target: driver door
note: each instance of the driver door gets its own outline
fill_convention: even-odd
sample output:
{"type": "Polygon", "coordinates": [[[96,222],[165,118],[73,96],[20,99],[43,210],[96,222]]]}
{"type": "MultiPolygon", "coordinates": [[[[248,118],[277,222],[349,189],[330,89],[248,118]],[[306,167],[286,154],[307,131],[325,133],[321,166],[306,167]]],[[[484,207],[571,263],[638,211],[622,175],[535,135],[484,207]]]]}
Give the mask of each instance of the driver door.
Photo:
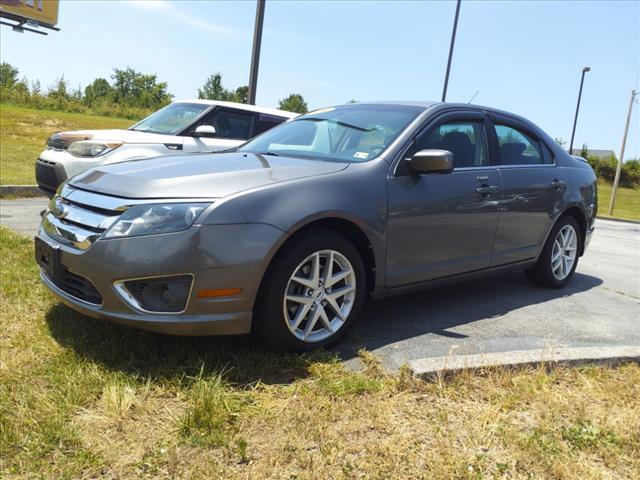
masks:
{"type": "Polygon", "coordinates": [[[226,108],[216,108],[213,112],[192,126],[190,133],[192,134],[199,125],[209,125],[215,127],[216,133],[214,137],[197,137],[190,135],[184,137],[183,146],[184,153],[211,152],[229,149],[240,145],[251,138],[254,124],[254,116],[253,112],[226,108]]]}
{"type": "Polygon", "coordinates": [[[400,160],[395,171],[388,179],[388,227],[386,283],[389,287],[411,284],[489,268],[498,222],[498,206],[501,193],[501,180],[496,166],[492,165],[484,116],[478,111],[463,113],[446,114],[429,123],[412,141],[400,160]],[[405,159],[422,149],[444,149],[454,153],[454,170],[448,173],[418,175],[411,172],[405,159]]]}

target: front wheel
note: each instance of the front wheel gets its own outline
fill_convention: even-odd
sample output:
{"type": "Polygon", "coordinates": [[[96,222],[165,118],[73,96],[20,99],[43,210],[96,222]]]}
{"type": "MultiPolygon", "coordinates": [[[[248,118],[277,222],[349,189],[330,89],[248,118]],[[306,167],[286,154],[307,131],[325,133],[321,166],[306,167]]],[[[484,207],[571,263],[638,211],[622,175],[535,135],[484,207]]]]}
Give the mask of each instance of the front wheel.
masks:
{"type": "Polygon", "coordinates": [[[572,277],[578,264],[578,254],[581,243],[580,230],[578,224],[572,216],[566,216],[559,219],[549,236],[542,252],[535,266],[531,269],[525,271],[527,278],[534,284],[548,288],[560,288],[566,285],[572,277]]]}
{"type": "Polygon", "coordinates": [[[255,309],[254,332],[264,341],[273,347],[280,349],[302,351],[334,345],[344,335],[355,319],[363,303],[366,291],[364,266],[358,251],[346,238],[332,231],[316,230],[295,238],[277,254],[263,281],[255,309]]]}

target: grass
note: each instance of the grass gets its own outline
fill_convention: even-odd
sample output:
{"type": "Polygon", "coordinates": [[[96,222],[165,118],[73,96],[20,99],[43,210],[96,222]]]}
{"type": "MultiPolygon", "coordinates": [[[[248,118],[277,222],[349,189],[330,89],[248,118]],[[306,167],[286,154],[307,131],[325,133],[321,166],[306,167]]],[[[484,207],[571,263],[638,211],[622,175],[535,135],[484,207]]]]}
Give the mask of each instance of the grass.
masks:
{"type": "Polygon", "coordinates": [[[403,370],[397,375],[386,374],[373,354],[361,352],[362,372],[351,372],[330,354],[286,355],[264,351],[245,338],[178,338],[133,330],[86,318],[57,303],[40,284],[32,257],[32,241],[0,227],[0,439],[0,460],[2,478],[382,478],[581,478],[639,478],[640,472],[640,366],[632,363],[611,367],[489,369],[473,373],[463,372],[427,381],[417,380],[403,370]]]}
{"type": "Polygon", "coordinates": [[[20,107],[4,104],[0,104],[0,184],[7,185],[15,184],[22,185],[35,184],[34,168],[36,159],[44,149],[47,138],[54,132],[59,131],[86,129],[101,129],[126,128],[136,122],[131,120],[109,117],[105,117],[76,113],[47,111],[20,107]]]}
{"type": "Polygon", "coordinates": [[[640,221],[640,188],[635,189],[624,187],[619,187],[617,192],[613,215],[609,217],[608,212],[612,189],[612,184],[605,182],[598,182],[598,216],[617,218],[640,221]]]}

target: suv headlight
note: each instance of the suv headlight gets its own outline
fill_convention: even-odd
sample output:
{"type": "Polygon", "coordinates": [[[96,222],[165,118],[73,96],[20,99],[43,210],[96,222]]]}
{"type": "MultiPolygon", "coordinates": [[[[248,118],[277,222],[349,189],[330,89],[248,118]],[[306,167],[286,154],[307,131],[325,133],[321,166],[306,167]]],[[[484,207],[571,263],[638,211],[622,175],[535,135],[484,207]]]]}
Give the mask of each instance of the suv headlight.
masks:
{"type": "Polygon", "coordinates": [[[68,145],[67,150],[68,152],[77,157],[95,157],[109,152],[122,145],[124,143],[120,141],[102,141],[80,140],[72,142],[68,145]]]}
{"type": "Polygon", "coordinates": [[[137,205],[126,210],[103,234],[103,238],[118,238],[150,235],[183,231],[189,228],[203,211],[208,207],[211,203],[171,203],[169,204],[159,204],[137,205]]]}

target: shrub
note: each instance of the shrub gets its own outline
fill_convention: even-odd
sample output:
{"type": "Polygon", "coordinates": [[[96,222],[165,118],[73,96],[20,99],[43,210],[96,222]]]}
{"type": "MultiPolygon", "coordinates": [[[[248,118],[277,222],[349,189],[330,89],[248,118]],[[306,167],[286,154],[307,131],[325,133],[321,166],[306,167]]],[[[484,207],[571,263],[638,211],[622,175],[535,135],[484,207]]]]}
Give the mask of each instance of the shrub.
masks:
{"type": "MultiPolygon", "coordinates": [[[[604,158],[602,158],[591,155],[587,155],[587,160],[594,170],[598,178],[612,183],[614,180],[618,162],[614,155],[604,158]]],[[[620,178],[620,185],[633,188],[640,186],[640,159],[631,159],[623,163],[620,178]]]]}

